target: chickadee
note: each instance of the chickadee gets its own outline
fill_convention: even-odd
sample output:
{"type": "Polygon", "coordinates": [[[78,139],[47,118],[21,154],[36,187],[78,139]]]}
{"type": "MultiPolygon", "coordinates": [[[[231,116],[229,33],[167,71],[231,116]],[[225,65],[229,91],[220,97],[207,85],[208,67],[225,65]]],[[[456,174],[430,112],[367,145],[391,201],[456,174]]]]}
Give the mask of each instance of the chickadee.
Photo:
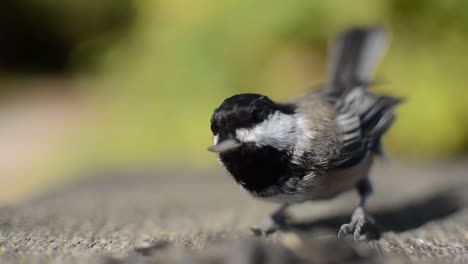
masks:
{"type": "Polygon", "coordinates": [[[214,145],[208,149],[219,154],[219,159],[236,182],[255,197],[279,202],[283,205],[259,226],[251,229],[257,234],[268,234],[277,229],[286,217],[285,210],[291,204],[314,200],[328,199],[350,189],[356,189],[360,196],[360,203],[352,215],[350,222],[341,226],[338,235],[340,237],[350,234],[356,239],[360,238],[362,228],[368,219],[364,210],[366,201],[372,190],[369,180],[369,171],[374,157],[383,155],[381,139],[394,120],[394,111],[401,99],[388,96],[372,94],[369,90],[374,70],[386,46],[386,34],[382,28],[376,26],[368,28],[354,28],[339,34],[333,46],[328,72],[328,80],[321,90],[308,92],[291,100],[279,103],[259,94],[240,94],[227,98],[214,112],[211,119],[211,130],[214,136],[214,145]]]}

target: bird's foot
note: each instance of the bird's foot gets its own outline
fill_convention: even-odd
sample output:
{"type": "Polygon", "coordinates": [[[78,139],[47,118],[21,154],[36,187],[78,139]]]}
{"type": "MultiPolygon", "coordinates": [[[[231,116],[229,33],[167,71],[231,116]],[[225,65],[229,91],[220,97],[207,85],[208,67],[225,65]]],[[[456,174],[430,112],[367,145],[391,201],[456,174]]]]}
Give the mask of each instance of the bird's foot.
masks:
{"type": "Polygon", "coordinates": [[[279,213],[277,213],[264,219],[264,220],[261,224],[254,226],[250,227],[250,228],[252,232],[255,236],[267,236],[277,231],[277,230],[286,228],[288,223],[290,219],[289,215],[283,212],[279,213]]]}
{"type": "Polygon", "coordinates": [[[352,215],[351,220],[348,224],[343,224],[340,228],[338,235],[339,238],[342,238],[348,235],[353,235],[353,240],[357,240],[359,239],[361,235],[362,229],[366,223],[374,223],[375,221],[368,215],[367,215],[362,207],[357,207],[359,208],[356,208],[352,215]]]}

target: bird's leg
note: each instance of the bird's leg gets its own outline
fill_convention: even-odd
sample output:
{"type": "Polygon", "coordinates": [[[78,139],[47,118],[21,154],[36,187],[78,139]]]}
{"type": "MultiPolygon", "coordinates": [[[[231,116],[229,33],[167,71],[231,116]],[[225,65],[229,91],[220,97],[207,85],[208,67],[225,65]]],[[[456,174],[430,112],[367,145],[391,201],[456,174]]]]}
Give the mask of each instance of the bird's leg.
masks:
{"type": "Polygon", "coordinates": [[[370,182],[368,178],[365,178],[358,183],[357,188],[358,192],[360,196],[360,201],[359,205],[355,210],[352,215],[351,220],[348,224],[343,224],[340,229],[338,235],[340,238],[350,234],[354,234],[353,235],[354,240],[358,240],[360,236],[363,227],[366,222],[373,222],[374,220],[368,216],[365,212],[365,207],[367,199],[372,192],[372,187],[370,182]]]}
{"type": "Polygon", "coordinates": [[[253,226],[250,228],[254,235],[259,236],[263,235],[265,236],[270,234],[287,225],[288,216],[286,212],[286,210],[289,206],[289,204],[283,204],[282,206],[269,216],[264,219],[258,226],[253,226]]]}

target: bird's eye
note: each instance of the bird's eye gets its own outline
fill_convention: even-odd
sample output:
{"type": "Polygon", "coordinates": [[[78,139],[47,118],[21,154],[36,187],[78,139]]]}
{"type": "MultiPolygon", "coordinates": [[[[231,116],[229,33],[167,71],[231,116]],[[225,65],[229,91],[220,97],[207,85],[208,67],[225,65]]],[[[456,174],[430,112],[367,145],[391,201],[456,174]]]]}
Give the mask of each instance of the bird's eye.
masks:
{"type": "Polygon", "coordinates": [[[212,132],[214,133],[212,134],[218,134],[219,132],[219,127],[215,122],[211,122],[211,127],[210,127],[212,132]]]}
{"type": "Polygon", "coordinates": [[[253,112],[252,116],[253,122],[258,123],[262,122],[265,118],[266,114],[267,115],[266,111],[265,111],[261,109],[258,109],[254,111],[253,112]]]}

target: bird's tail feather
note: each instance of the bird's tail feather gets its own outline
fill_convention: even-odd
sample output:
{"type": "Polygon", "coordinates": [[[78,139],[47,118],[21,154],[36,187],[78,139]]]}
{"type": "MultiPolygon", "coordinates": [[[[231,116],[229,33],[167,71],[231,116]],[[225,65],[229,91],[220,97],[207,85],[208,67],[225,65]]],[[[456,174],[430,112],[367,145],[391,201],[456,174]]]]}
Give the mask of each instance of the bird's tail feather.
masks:
{"type": "Polygon", "coordinates": [[[345,95],[351,90],[359,86],[366,86],[372,82],[374,71],[382,56],[387,46],[387,37],[383,28],[379,26],[374,26],[367,28],[354,28],[340,34],[332,46],[330,60],[328,64],[328,68],[327,92],[335,97],[341,97],[345,95]]]}

